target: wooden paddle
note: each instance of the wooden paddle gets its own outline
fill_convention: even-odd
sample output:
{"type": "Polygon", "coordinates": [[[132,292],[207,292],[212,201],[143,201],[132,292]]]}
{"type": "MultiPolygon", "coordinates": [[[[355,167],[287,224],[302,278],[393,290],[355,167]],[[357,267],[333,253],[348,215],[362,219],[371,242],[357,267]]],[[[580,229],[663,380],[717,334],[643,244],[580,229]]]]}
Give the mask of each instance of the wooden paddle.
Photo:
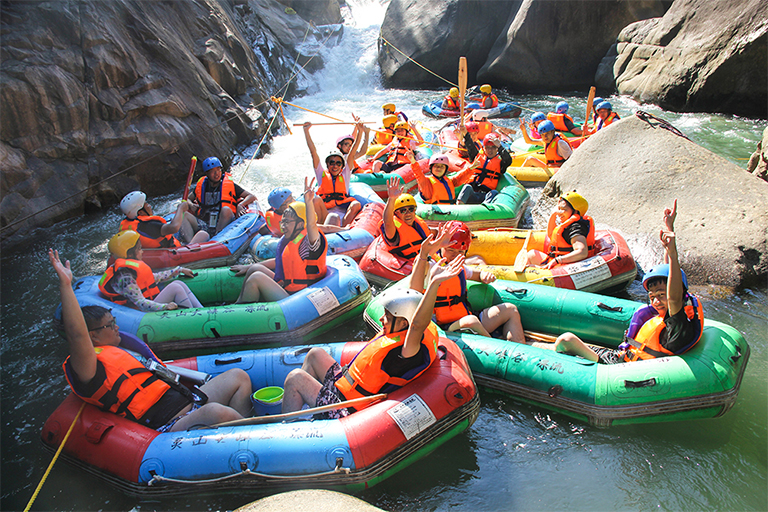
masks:
{"type": "Polygon", "coordinates": [[[182,201],[186,201],[188,197],[191,184],[196,166],[197,160],[197,156],[192,156],[191,163],[183,194],[182,201]]]}
{"type": "Polygon", "coordinates": [[[532,230],[529,230],[523,245],[516,257],[513,268],[513,271],[517,273],[522,272],[525,270],[526,263],[527,259],[527,247],[530,240],[532,234],[532,230]]]}
{"type": "Polygon", "coordinates": [[[348,400],[343,402],[281,414],[244,418],[221,423],[210,426],[216,427],[259,424],[276,423],[305,416],[338,409],[366,405],[377,401],[384,400],[387,396],[386,392],[374,395],[348,400]]]}
{"type": "Polygon", "coordinates": [[[596,89],[593,85],[590,89],[588,97],[585,122],[583,129],[582,135],[588,135],[588,124],[593,106],[593,103],[596,91],[596,89]]]}
{"type": "Polygon", "coordinates": [[[467,64],[466,57],[461,56],[459,60],[459,69],[458,82],[459,86],[460,108],[460,126],[464,126],[464,121],[465,99],[467,80],[467,64]]]}

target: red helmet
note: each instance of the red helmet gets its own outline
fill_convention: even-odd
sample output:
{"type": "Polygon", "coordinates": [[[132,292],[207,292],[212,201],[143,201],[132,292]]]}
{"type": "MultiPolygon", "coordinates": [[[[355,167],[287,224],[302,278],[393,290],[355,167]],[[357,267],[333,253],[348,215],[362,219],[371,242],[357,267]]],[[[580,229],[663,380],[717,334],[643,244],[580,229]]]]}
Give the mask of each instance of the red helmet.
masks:
{"type": "Polygon", "coordinates": [[[474,121],[470,121],[465,124],[465,126],[468,132],[479,132],[479,125],[474,121]]]}
{"type": "Polygon", "coordinates": [[[460,221],[451,221],[448,225],[448,230],[455,230],[452,234],[449,247],[456,250],[465,251],[469,249],[471,241],[471,231],[465,223],[460,221]]]}
{"type": "Polygon", "coordinates": [[[490,133],[485,136],[483,140],[483,144],[484,146],[493,145],[497,147],[500,146],[500,141],[497,135],[493,133],[490,133]]]}

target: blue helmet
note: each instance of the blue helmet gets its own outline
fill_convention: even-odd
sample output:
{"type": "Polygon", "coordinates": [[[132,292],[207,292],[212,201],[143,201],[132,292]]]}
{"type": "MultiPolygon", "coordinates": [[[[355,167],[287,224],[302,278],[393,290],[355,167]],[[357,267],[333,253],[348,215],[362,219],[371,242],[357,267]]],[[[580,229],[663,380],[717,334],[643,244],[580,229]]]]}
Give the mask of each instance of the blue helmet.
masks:
{"type": "Polygon", "coordinates": [[[268,198],[268,202],[270,206],[274,209],[279,208],[292,193],[288,188],[283,187],[279,187],[274,189],[269,193],[268,198]]]}
{"type": "Polygon", "coordinates": [[[534,122],[541,121],[545,121],[546,117],[544,113],[540,112],[535,112],[531,117],[531,121],[534,122]]]}
{"type": "Polygon", "coordinates": [[[551,131],[555,131],[555,127],[552,122],[547,120],[543,122],[539,125],[537,130],[541,134],[551,131]]]}
{"type": "Polygon", "coordinates": [[[556,104],[556,113],[561,114],[565,114],[569,111],[569,106],[567,102],[563,101],[560,102],[556,104]]]}
{"type": "Polygon", "coordinates": [[[603,109],[607,109],[610,111],[612,111],[612,106],[610,102],[606,101],[603,101],[597,105],[596,109],[598,110],[603,109]]]}
{"type": "Polygon", "coordinates": [[[204,172],[206,173],[210,170],[217,167],[222,167],[220,160],[216,157],[209,157],[204,160],[202,164],[204,172]]]}
{"type": "Polygon", "coordinates": [[[593,108],[594,108],[605,100],[603,98],[599,97],[595,98],[594,99],[592,104],[593,108]]]}
{"type": "MultiPolygon", "coordinates": [[[[669,264],[661,264],[651,267],[644,275],[642,283],[647,292],[648,291],[648,287],[647,283],[650,279],[658,277],[662,277],[668,280],[670,268],[669,264]]],[[[687,277],[685,273],[681,268],[682,283],[685,290],[687,291],[688,285],[687,277]]]]}

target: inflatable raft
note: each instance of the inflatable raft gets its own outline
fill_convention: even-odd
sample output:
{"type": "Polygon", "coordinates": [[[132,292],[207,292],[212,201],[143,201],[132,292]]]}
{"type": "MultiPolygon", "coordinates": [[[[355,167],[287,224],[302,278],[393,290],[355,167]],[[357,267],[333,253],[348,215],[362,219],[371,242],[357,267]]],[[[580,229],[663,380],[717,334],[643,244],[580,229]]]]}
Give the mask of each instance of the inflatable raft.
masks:
{"type": "Polygon", "coordinates": [[[636,266],[632,255],[626,242],[618,232],[607,230],[595,230],[595,255],[575,263],[558,265],[550,269],[529,266],[515,273],[514,264],[517,256],[524,246],[526,250],[535,249],[545,252],[547,241],[546,230],[495,229],[473,233],[471,246],[466,256],[481,256],[487,265],[477,265],[478,269],[492,272],[497,278],[512,281],[527,282],[560,288],[573,289],[591,292],[613,292],[625,289],[636,277],[636,266]]]}
{"type": "MultiPolygon", "coordinates": [[[[354,260],[345,256],[330,256],[327,260],[328,271],[326,277],[310,286],[278,302],[247,304],[231,304],[238,298],[244,277],[236,277],[229,268],[201,269],[196,277],[182,279],[206,307],[154,312],[144,312],[109,301],[98,290],[99,276],[91,276],[80,279],[74,285],[75,293],[81,306],[96,305],[110,308],[121,330],[139,337],[158,354],[181,353],[192,354],[218,352],[224,349],[234,349],[293,344],[308,340],[359,314],[371,297],[368,283],[354,260]]],[[[60,317],[60,305],[56,314],[60,317]]]]}
{"type": "MultiPolygon", "coordinates": [[[[491,108],[483,108],[479,103],[473,102],[465,104],[465,113],[475,110],[482,109],[488,112],[488,118],[512,118],[519,117],[522,111],[520,106],[516,103],[504,102],[500,102],[497,107],[491,108]]],[[[443,109],[441,105],[443,100],[439,99],[422,106],[422,113],[426,116],[432,118],[451,118],[460,116],[460,110],[443,109]]]]}
{"type": "MultiPolygon", "coordinates": [[[[87,404],[60,456],[67,461],[97,476],[126,493],[143,497],[227,492],[250,493],[269,493],[292,488],[332,488],[358,491],[374,485],[422,458],[472,425],[479,412],[479,397],[466,360],[460,349],[448,338],[440,338],[440,349],[443,354],[422,376],[378,402],[341,419],[285,422],[250,425],[211,427],[163,434],[87,404]]],[[[240,352],[173,361],[172,364],[216,375],[232,368],[241,368],[249,374],[254,390],[269,385],[283,385],[285,377],[292,369],[299,368],[309,347],[292,347],[240,352]]],[[[48,419],[42,430],[42,441],[49,450],[57,449],[83,402],[71,393],[48,419]]],[[[360,342],[319,345],[345,365],[365,344],[360,342]]]]}
{"type": "Polygon", "coordinates": [[[435,227],[446,221],[459,220],[467,224],[472,231],[500,227],[516,227],[523,215],[530,199],[529,193],[515,178],[507,174],[503,174],[496,189],[499,193],[492,202],[473,205],[424,204],[420,194],[416,198],[418,203],[417,214],[431,226],[435,227]]]}
{"type": "MultiPolygon", "coordinates": [[[[462,348],[479,385],[597,426],[684,420],[717,417],[728,411],[735,403],[751,349],[737,329],[716,321],[705,320],[703,337],[691,350],[682,355],[611,365],[593,363],[579,357],[563,354],[538,346],[524,345],[467,333],[446,333],[462,348]]],[[[645,304],[622,299],[571,290],[564,290],[523,283],[497,281],[490,285],[468,282],[468,300],[474,309],[482,309],[500,302],[509,302],[517,305],[525,330],[556,336],[566,331],[574,333],[586,342],[613,348],[620,344],[634,312],[645,304]]],[[[376,325],[381,312],[379,301],[385,290],[365,311],[366,322],[376,325]]]]}
{"type": "MultiPolygon", "coordinates": [[[[263,214],[255,208],[236,219],[208,241],[202,243],[190,244],[175,248],[143,248],[143,261],[149,265],[153,270],[158,270],[180,266],[192,269],[231,265],[247,250],[251,241],[266,224],[263,214]]],[[[107,264],[111,264],[115,261],[110,258],[107,264]]]]}

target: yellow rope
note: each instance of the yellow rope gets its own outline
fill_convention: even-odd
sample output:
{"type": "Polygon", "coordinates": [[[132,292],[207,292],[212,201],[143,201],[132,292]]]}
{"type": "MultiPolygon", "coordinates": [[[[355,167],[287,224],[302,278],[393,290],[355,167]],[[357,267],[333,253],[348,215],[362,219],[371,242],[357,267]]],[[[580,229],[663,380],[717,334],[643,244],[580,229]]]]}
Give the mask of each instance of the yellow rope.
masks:
{"type": "Polygon", "coordinates": [[[58,458],[74,427],[86,404],[84,401],[81,406],[61,443],[47,469],[33,494],[24,511],[24,512],[28,512],[36,499],[54,464],[58,458]]]}
{"type": "Polygon", "coordinates": [[[422,65],[403,52],[388,41],[382,36],[380,35],[380,39],[384,42],[385,46],[387,45],[391,47],[396,50],[416,65],[429,73],[455,87],[458,87],[458,84],[454,83],[447,79],[435,73],[422,65]]]}

